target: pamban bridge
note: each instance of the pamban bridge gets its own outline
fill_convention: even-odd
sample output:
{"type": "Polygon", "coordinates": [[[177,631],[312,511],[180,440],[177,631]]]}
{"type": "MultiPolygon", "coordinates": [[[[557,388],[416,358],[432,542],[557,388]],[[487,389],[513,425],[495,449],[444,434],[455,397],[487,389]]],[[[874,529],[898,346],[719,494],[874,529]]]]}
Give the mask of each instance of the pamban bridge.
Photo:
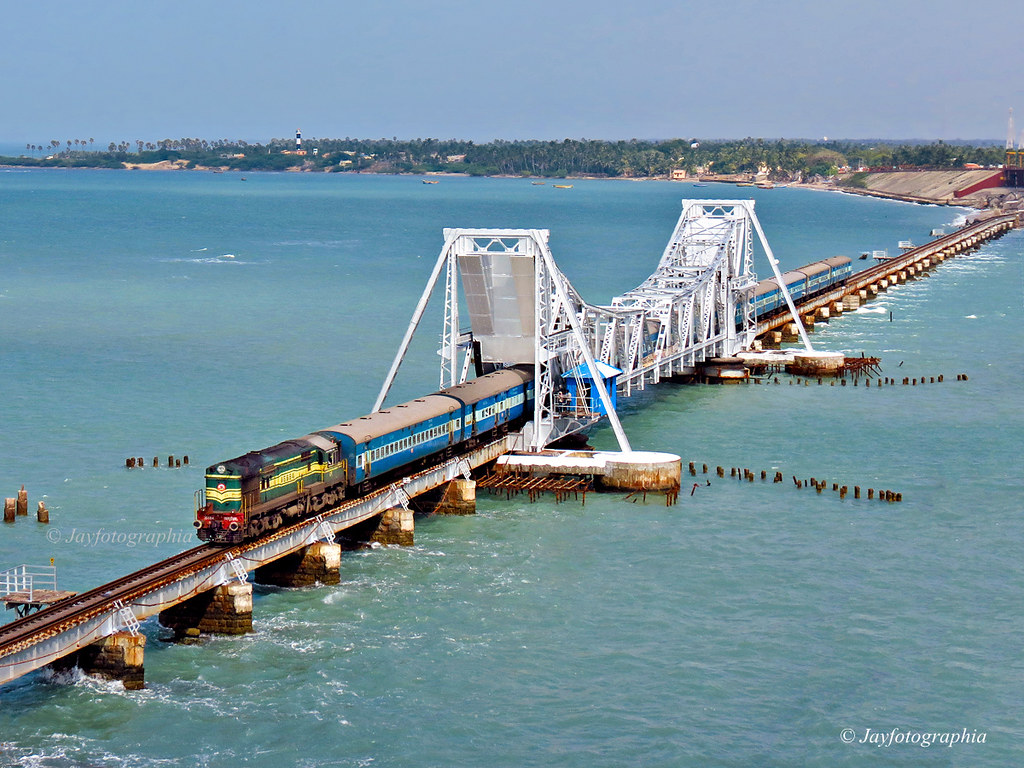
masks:
{"type": "Polygon", "coordinates": [[[58,591],[53,568],[22,566],[0,573],[0,596],[21,618],[0,627],[0,684],[44,667],[71,668],[120,680],[129,688],[143,688],[144,637],[139,624],[153,615],[185,643],[204,634],[252,632],[252,582],[292,586],[340,582],[341,539],[411,544],[414,507],[427,498],[435,513],[468,513],[475,508],[475,478],[496,477],[530,492],[574,493],[589,487],[665,493],[670,503],[679,490],[680,457],[633,450],[616,415],[617,400],[663,381],[745,378],[750,366],[788,365],[813,376],[842,373],[843,355],[814,349],[806,331],[814,322],[856,307],[895,282],[918,278],[944,261],[1014,227],[1014,216],[998,216],[973,224],[862,270],[812,287],[811,270],[798,296],[791,273],[782,274],[749,200],[684,200],[682,212],[655,270],[642,284],[602,306],[587,303],[557,268],[546,230],[450,229],[374,406],[380,413],[431,296],[443,292],[440,383],[443,389],[510,366],[532,373],[534,397],[519,429],[494,431],[493,438],[465,449],[441,452],[425,467],[316,511],[311,516],[235,545],[204,544],[80,594],[58,591]],[[619,452],[581,451],[564,446],[605,418],[618,440],[619,452]],[[754,271],[755,237],[759,242],[772,274],[759,283],[754,271]],[[800,344],[787,352],[760,351],[788,339],[800,344]],[[770,292],[776,307],[759,305],[770,292]]]}

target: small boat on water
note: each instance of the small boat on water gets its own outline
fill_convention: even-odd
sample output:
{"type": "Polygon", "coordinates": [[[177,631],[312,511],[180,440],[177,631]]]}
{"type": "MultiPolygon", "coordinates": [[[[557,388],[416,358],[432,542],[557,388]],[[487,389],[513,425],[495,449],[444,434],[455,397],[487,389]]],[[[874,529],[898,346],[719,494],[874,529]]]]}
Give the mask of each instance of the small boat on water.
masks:
{"type": "Polygon", "coordinates": [[[437,184],[440,182],[437,180],[433,180],[423,179],[421,180],[423,184],[437,184]]]}
{"type": "Polygon", "coordinates": [[[554,188],[565,189],[569,189],[573,188],[573,185],[569,184],[570,185],[562,185],[557,184],[553,185],[554,188]]]}
{"type": "Polygon", "coordinates": [[[543,181],[535,181],[530,183],[533,185],[544,185],[547,183],[543,181]]]}
{"type": "Polygon", "coordinates": [[[756,185],[752,182],[737,182],[736,186],[739,187],[753,187],[756,185]]]}
{"type": "Polygon", "coordinates": [[[709,185],[706,183],[701,182],[697,182],[692,185],[695,187],[706,187],[709,185]]]}

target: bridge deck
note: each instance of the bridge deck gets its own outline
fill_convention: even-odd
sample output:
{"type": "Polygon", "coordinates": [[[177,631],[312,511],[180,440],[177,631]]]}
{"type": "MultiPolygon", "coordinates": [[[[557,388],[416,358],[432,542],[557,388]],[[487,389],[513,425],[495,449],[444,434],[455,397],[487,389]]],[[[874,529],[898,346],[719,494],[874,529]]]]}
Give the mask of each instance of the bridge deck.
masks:
{"type": "MultiPolygon", "coordinates": [[[[809,313],[828,305],[907,268],[923,260],[956,248],[965,243],[975,243],[992,237],[1013,227],[1016,217],[1012,215],[1005,215],[972,224],[923,245],[851,275],[844,285],[809,298],[796,301],[798,312],[809,313]]],[[[788,311],[784,310],[777,314],[759,321],[756,334],[760,335],[779,328],[795,320],[788,311]]]]}
{"type": "Polygon", "coordinates": [[[508,435],[363,497],[347,500],[326,512],[253,541],[233,547],[199,546],[60,602],[0,627],[0,684],[6,683],[125,628],[128,623],[120,611],[127,610],[139,621],[183,601],[238,578],[238,569],[248,572],[325,538],[325,526],[334,534],[384,512],[484,464],[517,447],[518,435],[508,435]]]}

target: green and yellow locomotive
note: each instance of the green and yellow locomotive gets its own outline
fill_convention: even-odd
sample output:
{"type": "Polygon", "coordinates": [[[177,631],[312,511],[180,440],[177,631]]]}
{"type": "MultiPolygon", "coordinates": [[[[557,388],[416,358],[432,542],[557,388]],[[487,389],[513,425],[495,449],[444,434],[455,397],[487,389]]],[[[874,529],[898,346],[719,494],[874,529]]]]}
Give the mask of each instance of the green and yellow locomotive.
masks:
{"type": "Polygon", "coordinates": [[[444,455],[452,455],[516,427],[532,414],[534,386],[531,371],[509,368],[389,408],[208,467],[205,490],[199,492],[195,524],[200,540],[224,544],[240,543],[332,507],[345,498],[360,495],[444,455]]]}

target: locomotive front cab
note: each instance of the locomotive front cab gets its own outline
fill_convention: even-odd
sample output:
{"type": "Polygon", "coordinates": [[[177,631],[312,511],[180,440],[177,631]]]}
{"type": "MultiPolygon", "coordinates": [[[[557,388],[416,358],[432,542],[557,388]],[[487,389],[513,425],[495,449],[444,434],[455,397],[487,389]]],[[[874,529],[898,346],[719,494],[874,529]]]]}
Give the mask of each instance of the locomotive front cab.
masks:
{"type": "Polygon", "coordinates": [[[243,506],[243,471],[241,467],[233,466],[229,463],[208,467],[206,474],[206,485],[201,503],[197,505],[196,525],[198,536],[201,540],[216,543],[234,544],[243,541],[245,526],[245,512],[243,506]]]}

